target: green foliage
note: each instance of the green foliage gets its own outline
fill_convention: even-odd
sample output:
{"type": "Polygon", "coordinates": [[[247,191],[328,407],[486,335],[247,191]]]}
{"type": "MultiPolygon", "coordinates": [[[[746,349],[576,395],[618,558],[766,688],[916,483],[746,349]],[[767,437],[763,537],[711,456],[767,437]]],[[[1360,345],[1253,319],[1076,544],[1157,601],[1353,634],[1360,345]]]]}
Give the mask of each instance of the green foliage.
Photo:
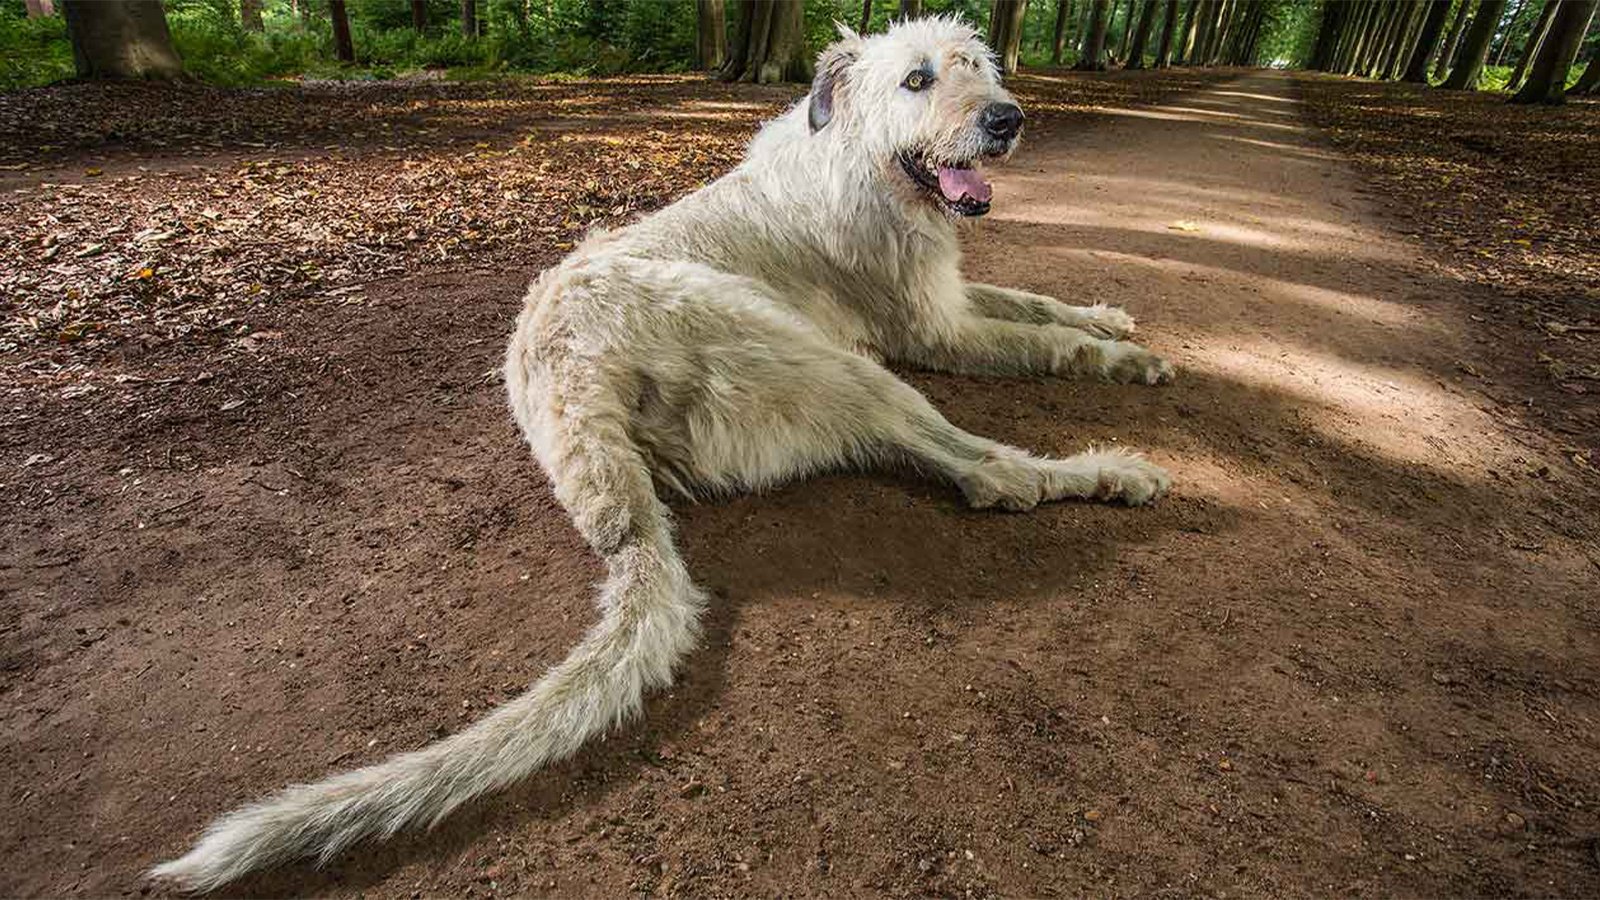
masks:
{"type": "Polygon", "coordinates": [[[11,89],[56,81],[73,75],[75,70],[71,48],[67,40],[64,20],[59,16],[29,20],[20,0],[7,0],[0,8],[0,90],[11,89]]]}

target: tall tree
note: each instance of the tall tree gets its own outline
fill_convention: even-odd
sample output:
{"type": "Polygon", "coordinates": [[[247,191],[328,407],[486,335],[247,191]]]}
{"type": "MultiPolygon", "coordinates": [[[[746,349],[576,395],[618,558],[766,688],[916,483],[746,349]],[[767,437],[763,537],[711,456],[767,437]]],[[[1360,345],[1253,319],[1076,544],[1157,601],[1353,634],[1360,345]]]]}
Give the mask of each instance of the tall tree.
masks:
{"type": "Polygon", "coordinates": [[[410,0],[410,10],[413,29],[419,34],[424,33],[427,25],[427,0],[410,0]]]}
{"type": "Polygon", "coordinates": [[[1349,21],[1338,47],[1332,71],[1344,74],[1352,73],[1371,18],[1377,5],[1376,0],[1357,0],[1356,8],[1349,16],[1349,21]]]}
{"type": "Polygon", "coordinates": [[[64,0],[63,11],[79,77],[98,79],[174,79],[183,76],[182,62],[173,47],[161,0],[64,0]]]}
{"type": "Polygon", "coordinates": [[[1168,68],[1172,62],[1172,53],[1174,36],[1178,10],[1178,0],[1165,0],[1164,7],[1164,14],[1156,56],[1155,63],[1155,68],[1168,68]]]}
{"type": "Polygon", "coordinates": [[[1559,5],[1559,0],[1546,0],[1539,17],[1533,29],[1529,34],[1518,62],[1506,85],[1508,90],[1516,90],[1521,83],[1531,61],[1536,57],[1549,29],[1552,18],[1559,5]]]}
{"type": "Polygon", "coordinates": [[[1307,64],[1310,69],[1320,71],[1329,71],[1333,54],[1345,22],[1345,16],[1352,5],[1340,3],[1324,3],[1319,6],[1320,18],[1315,41],[1307,64]]]}
{"type": "Polygon", "coordinates": [[[1066,39],[1066,27],[1071,15],[1072,0],[1057,0],[1057,13],[1054,29],[1051,60],[1053,65],[1059,66],[1063,61],[1066,39]]]}
{"type": "Polygon", "coordinates": [[[1198,28],[1198,10],[1204,0],[1189,0],[1175,53],[1175,62],[1180,65],[1192,65],[1193,48],[1198,28]]]}
{"type": "Polygon", "coordinates": [[[1197,14],[1193,43],[1189,50],[1187,62],[1191,65],[1207,65],[1206,48],[1209,43],[1211,31],[1215,24],[1218,0],[1198,0],[1196,5],[1200,8],[1197,14]]]}
{"type": "Polygon", "coordinates": [[[240,20],[241,26],[245,31],[263,32],[264,28],[261,7],[261,0],[240,0],[240,20]]]}
{"type": "Polygon", "coordinates": [[[1465,27],[1475,0],[1459,0],[1444,46],[1434,66],[1433,76],[1435,80],[1443,79],[1453,65],[1465,27]]]}
{"type": "Polygon", "coordinates": [[[1084,51],[1073,68],[1086,71],[1102,71],[1106,68],[1105,55],[1105,42],[1108,25],[1110,0],[1089,0],[1089,20],[1085,32],[1084,51]]]}
{"type": "Polygon", "coordinates": [[[1492,57],[1492,65],[1500,65],[1503,61],[1511,43],[1517,23],[1527,5],[1528,0],[1518,0],[1517,5],[1513,7],[1510,16],[1505,19],[1505,28],[1500,42],[1492,57]]]}
{"type": "Polygon", "coordinates": [[[1124,61],[1128,57],[1134,19],[1138,0],[1128,0],[1128,4],[1124,13],[1120,39],[1117,45],[1117,53],[1124,61]]]}
{"type": "Polygon", "coordinates": [[[460,16],[461,32],[464,37],[475,39],[478,35],[478,20],[476,6],[476,0],[460,0],[460,16]]]}
{"type": "Polygon", "coordinates": [[[1428,62],[1437,45],[1450,9],[1451,0],[1430,0],[1416,43],[1402,77],[1404,81],[1423,84],[1427,83],[1428,62]]]}
{"type": "Polygon", "coordinates": [[[695,0],[697,29],[696,36],[696,65],[701,70],[719,70],[726,62],[726,38],[725,15],[723,0],[695,0]]]}
{"type": "Polygon", "coordinates": [[[873,0],[863,0],[862,7],[862,11],[857,31],[864,34],[870,29],[873,7],[873,0]]]}
{"type": "Polygon", "coordinates": [[[735,39],[720,75],[722,79],[766,84],[790,81],[810,81],[812,74],[812,64],[806,44],[802,0],[742,0],[737,4],[738,14],[735,29],[735,39]]]}
{"type": "Polygon", "coordinates": [[[1597,52],[1588,62],[1583,73],[1568,93],[1576,96],[1600,93],[1600,52],[1597,52]]]}
{"type": "Polygon", "coordinates": [[[1479,75],[1486,59],[1490,43],[1507,4],[1505,0],[1482,0],[1463,38],[1458,59],[1441,88],[1456,90],[1476,89],[1479,75]]]}
{"type": "Polygon", "coordinates": [[[1371,5],[1375,8],[1368,19],[1353,68],[1352,74],[1368,75],[1373,68],[1377,55],[1381,50],[1382,37],[1387,31],[1389,20],[1397,10],[1396,6],[1378,0],[1371,5]]]}
{"type": "Polygon", "coordinates": [[[900,0],[899,9],[899,19],[906,20],[921,17],[923,9],[923,0],[900,0]]]}
{"type": "Polygon", "coordinates": [[[1393,77],[1393,73],[1404,61],[1415,18],[1425,10],[1424,6],[1414,3],[1404,5],[1396,15],[1387,43],[1379,61],[1376,77],[1386,79],[1393,77]]]}
{"type": "Polygon", "coordinates": [[[346,0],[327,0],[328,11],[332,26],[336,56],[341,62],[350,63],[355,62],[355,56],[346,6],[346,0]]]}
{"type": "Polygon", "coordinates": [[[988,37],[989,43],[999,57],[1003,72],[1010,75],[1017,70],[1027,0],[995,0],[991,14],[988,37]]]}
{"type": "Polygon", "coordinates": [[[1596,10],[1597,0],[1559,0],[1559,6],[1550,25],[1549,33],[1527,76],[1527,81],[1511,100],[1518,103],[1563,103],[1565,96],[1565,81],[1596,10]]]}
{"type": "Polygon", "coordinates": [[[1403,9],[1399,3],[1383,4],[1359,68],[1359,73],[1368,77],[1375,77],[1383,55],[1388,48],[1395,23],[1402,13],[1403,9]]]}
{"type": "Polygon", "coordinates": [[[1124,68],[1137,70],[1144,68],[1144,55],[1154,24],[1154,14],[1161,0],[1144,0],[1128,52],[1124,68]]]}

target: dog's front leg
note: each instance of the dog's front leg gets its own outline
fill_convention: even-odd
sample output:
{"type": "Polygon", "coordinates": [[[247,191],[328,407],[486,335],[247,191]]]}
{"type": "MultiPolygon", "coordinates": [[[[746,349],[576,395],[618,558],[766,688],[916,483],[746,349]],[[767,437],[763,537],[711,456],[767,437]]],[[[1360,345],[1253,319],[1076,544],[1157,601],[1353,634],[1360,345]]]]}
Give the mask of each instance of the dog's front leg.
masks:
{"type": "Polygon", "coordinates": [[[1118,339],[1126,336],[1134,330],[1135,320],[1122,309],[1101,304],[1086,307],[1074,306],[1044,295],[979,283],[965,283],[963,287],[971,307],[979,314],[989,318],[1036,324],[1056,324],[1079,329],[1101,338],[1118,339]]]}
{"type": "Polygon", "coordinates": [[[952,319],[914,329],[895,356],[914,365],[959,374],[1025,375],[1030,374],[1086,375],[1114,381],[1155,384],[1171,381],[1173,366],[1152,352],[1134,343],[1101,339],[1078,329],[1056,324],[1037,325],[964,313],[952,319]]]}

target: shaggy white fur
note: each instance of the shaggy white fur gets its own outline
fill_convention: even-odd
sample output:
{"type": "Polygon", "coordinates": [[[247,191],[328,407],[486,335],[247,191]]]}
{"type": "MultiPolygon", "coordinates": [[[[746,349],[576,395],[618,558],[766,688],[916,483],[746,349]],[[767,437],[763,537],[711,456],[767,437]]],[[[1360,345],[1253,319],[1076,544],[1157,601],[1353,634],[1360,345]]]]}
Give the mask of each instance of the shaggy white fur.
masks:
{"type": "Polygon", "coordinates": [[[974,506],[1024,510],[1044,501],[1085,497],[1145,504],[1169,488],[1167,473],[1132,454],[1097,451],[1048,460],[959,430],[877,361],[883,359],[952,372],[1081,374],[1154,384],[1172,377],[1169,364],[1139,346],[1119,341],[1134,325],[1120,309],[1070,307],[1048,297],[961,281],[955,220],[989,208],[981,164],[1010,154],[1018,138],[1022,114],[1001,84],[991,54],[968,26],[947,18],[908,21],[870,38],[848,33],[822,54],[811,96],[758,133],[742,165],[714,183],[626,229],[594,236],[532,286],[506,356],[505,376],[514,415],[577,527],[609,567],[598,624],[570,655],[523,694],[454,737],[369,767],[289,790],[216,820],[187,855],[152,869],[152,875],[191,890],[211,890],[257,868],[299,857],[327,861],[356,841],[438,821],[472,797],[509,785],[639,711],[645,690],[668,685],[677,662],[695,645],[705,597],[693,584],[674,546],[660,487],[689,494],[754,489],[840,466],[909,465],[951,481],[974,506]]]}

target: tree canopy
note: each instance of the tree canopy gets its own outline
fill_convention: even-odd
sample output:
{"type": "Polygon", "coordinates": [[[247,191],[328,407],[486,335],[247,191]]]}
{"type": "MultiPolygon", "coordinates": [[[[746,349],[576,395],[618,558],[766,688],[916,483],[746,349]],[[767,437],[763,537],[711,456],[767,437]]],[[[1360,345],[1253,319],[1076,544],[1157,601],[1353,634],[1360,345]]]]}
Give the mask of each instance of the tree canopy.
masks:
{"type": "Polygon", "coordinates": [[[1592,63],[1600,46],[1588,0],[933,0],[698,0],[679,3],[645,0],[77,0],[0,0],[0,87],[36,84],[67,78],[194,78],[219,84],[244,84],[277,77],[386,77],[409,70],[440,69],[466,74],[526,71],[585,75],[706,70],[733,81],[806,81],[815,52],[834,38],[839,22],[870,33],[897,19],[932,14],[958,15],[984,29],[1006,71],[1056,65],[1091,70],[1179,65],[1307,68],[1350,76],[1433,84],[1449,89],[1503,90],[1521,102],[1560,102],[1569,92],[1594,93],[1600,72],[1592,63]]]}

